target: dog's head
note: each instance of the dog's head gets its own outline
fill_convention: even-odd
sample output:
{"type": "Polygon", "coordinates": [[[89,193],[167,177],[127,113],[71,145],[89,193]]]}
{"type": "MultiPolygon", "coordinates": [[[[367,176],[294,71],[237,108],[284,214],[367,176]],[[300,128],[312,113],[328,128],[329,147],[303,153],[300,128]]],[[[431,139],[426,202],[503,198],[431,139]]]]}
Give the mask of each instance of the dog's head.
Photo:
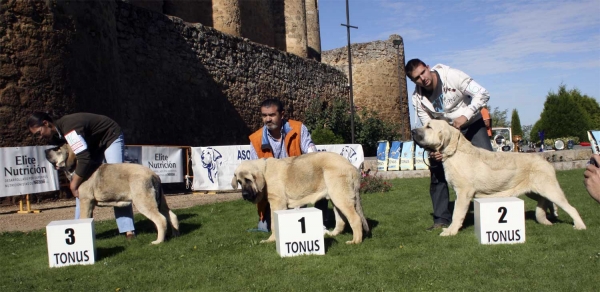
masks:
{"type": "Polygon", "coordinates": [[[243,161],[235,170],[231,183],[234,190],[238,190],[238,184],[241,185],[242,195],[243,199],[255,203],[257,203],[263,199],[265,193],[266,183],[264,176],[264,171],[266,164],[266,160],[262,159],[257,160],[243,161]]]}
{"type": "Polygon", "coordinates": [[[57,169],[65,170],[71,172],[73,172],[76,166],[76,158],[69,145],[65,143],[65,144],[57,147],[51,148],[45,150],[45,156],[48,161],[57,169]]]}
{"type": "Polygon", "coordinates": [[[451,126],[447,121],[439,120],[431,120],[422,127],[412,130],[413,139],[416,144],[429,151],[440,152],[447,155],[451,155],[456,151],[461,134],[460,131],[451,126]]]}

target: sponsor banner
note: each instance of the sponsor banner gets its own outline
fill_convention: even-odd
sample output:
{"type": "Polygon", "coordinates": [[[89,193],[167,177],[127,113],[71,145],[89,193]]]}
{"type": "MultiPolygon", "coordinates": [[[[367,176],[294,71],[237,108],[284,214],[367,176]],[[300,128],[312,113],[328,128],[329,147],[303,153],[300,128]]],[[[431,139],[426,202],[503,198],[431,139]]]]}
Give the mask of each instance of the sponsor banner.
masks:
{"type": "Polygon", "coordinates": [[[404,141],[402,147],[400,162],[400,170],[413,170],[414,168],[414,142],[412,141],[404,141]]]}
{"type": "Polygon", "coordinates": [[[320,151],[334,152],[339,154],[345,157],[353,165],[358,169],[360,169],[364,161],[364,153],[361,144],[330,144],[328,145],[315,145],[319,152],[320,151]]]}
{"type": "MultiPolygon", "coordinates": [[[[240,163],[245,160],[250,160],[250,145],[235,145],[231,146],[191,147],[193,176],[192,189],[197,191],[202,190],[232,190],[231,183],[235,170],[240,163]]],[[[337,144],[335,145],[316,145],[317,151],[325,151],[337,153],[347,158],[355,167],[359,168],[364,161],[364,153],[361,144],[337,144]]]]}
{"type": "Polygon", "coordinates": [[[0,148],[0,165],[2,168],[2,172],[0,176],[0,197],[30,194],[44,192],[55,191],[59,189],[58,174],[52,165],[46,160],[44,150],[55,146],[30,146],[28,147],[16,147],[0,148]]]}
{"type": "Polygon", "coordinates": [[[425,164],[429,162],[424,160],[429,157],[428,151],[424,150],[420,145],[415,144],[415,151],[414,149],[415,157],[415,170],[425,170],[429,169],[429,165],[425,164]]]}
{"type": "Polygon", "coordinates": [[[245,145],[241,146],[237,145],[235,146],[194,147],[191,148],[192,156],[192,167],[194,176],[192,186],[192,190],[232,190],[231,183],[235,170],[240,163],[245,160],[250,160],[250,145],[245,145]]]}
{"type": "Polygon", "coordinates": [[[126,146],[124,152],[124,163],[136,163],[147,167],[154,171],[160,178],[162,183],[179,183],[184,182],[183,177],[184,166],[182,156],[183,152],[181,148],[173,147],[136,146],[135,146],[126,146]]]}
{"type": "Polygon", "coordinates": [[[400,169],[400,157],[402,145],[402,141],[392,141],[390,148],[390,151],[388,157],[388,171],[396,171],[400,169]]]}
{"type": "Polygon", "coordinates": [[[389,148],[390,150],[389,142],[385,140],[383,140],[377,142],[377,170],[380,171],[387,171],[389,148]]]}

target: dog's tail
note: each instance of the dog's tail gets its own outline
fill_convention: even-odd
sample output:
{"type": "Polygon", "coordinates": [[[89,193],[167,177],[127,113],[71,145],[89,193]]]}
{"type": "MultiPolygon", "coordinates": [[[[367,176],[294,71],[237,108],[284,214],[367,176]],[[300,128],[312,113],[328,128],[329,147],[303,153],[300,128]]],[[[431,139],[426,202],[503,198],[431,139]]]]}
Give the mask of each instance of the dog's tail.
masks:
{"type": "Polygon", "coordinates": [[[152,178],[152,183],[155,190],[155,199],[157,204],[158,210],[161,210],[164,194],[160,178],[156,175],[155,174],[152,178]]]}
{"type": "Polygon", "coordinates": [[[368,223],[364,214],[361,202],[360,194],[360,176],[358,176],[358,171],[356,175],[359,177],[359,178],[355,179],[354,190],[356,195],[355,202],[355,208],[357,212],[361,219],[364,233],[368,236],[370,236],[370,229],[368,225],[368,223]]]}

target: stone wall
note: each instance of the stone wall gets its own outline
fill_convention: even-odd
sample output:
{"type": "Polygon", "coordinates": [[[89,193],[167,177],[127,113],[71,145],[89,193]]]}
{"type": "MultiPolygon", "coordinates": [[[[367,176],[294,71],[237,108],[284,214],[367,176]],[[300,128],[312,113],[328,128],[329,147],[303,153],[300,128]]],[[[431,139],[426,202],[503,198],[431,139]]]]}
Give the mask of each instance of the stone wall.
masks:
{"type": "Polygon", "coordinates": [[[27,132],[25,122],[31,111],[50,110],[55,117],[74,112],[84,111],[108,115],[123,126],[127,144],[176,145],[206,146],[248,143],[248,135],[261,126],[257,105],[267,97],[282,98],[290,118],[302,119],[309,100],[316,97],[325,100],[348,95],[347,80],[343,73],[331,67],[240,38],[227,35],[205,25],[186,23],[180,19],[118,1],[75,1],[49,0],[49,7],[42,1],[5,0],[1,2],[0,50],[0,147],[31,145],[36,143],[27,132]]]}
{"type": "MultiPolygon", "coordinates": [[[[408,108],[408,98],[406,84],[406,77],[404,69],[404,50],[403,43],[399,48],[393,44],[393,40],[398,40],[402,43],[402,37],[393,34],[387,41],[351,44],[353,88],[354,104],[358,107],[378,111],[384,121],[397,124],[406,139],[410,138],[410,120],[408,108]]],[[[348,51],[347,47],[322,52],[322,62],[334,67],[348,75],[348,51]]]]}

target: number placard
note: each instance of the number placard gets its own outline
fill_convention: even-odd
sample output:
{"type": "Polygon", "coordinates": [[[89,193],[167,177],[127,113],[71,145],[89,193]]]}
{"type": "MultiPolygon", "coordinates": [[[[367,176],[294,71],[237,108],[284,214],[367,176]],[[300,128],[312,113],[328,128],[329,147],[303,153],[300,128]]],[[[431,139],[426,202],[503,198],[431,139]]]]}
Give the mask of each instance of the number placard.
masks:
{"type": "Polygon", "coordinates": [[[275,211],[273,220],[276,236],[277,253],[282,257],[312,254],[325,255],[325,249],[323,231],[323,219],[321,210],[311,207],[307,208],[275,211]]]}
{"type": "Polygon", "coordinates": [[[94,223],[92,217],[87,219],[52,221],[46,227],[49,267],[57,267],[73,265],[83,265],[94,264],[96,256],[95,253],[95,234],[94,223]]]}
{"type": "Polygon", "coordinates": [[[481,244],[504,244],[521,243],[525,242],[525,224],[524,201],[518,198],[511,197],[509,198],[478,198],[474,200],[475,226],[475,232],[477,237],[481,244]]]}

